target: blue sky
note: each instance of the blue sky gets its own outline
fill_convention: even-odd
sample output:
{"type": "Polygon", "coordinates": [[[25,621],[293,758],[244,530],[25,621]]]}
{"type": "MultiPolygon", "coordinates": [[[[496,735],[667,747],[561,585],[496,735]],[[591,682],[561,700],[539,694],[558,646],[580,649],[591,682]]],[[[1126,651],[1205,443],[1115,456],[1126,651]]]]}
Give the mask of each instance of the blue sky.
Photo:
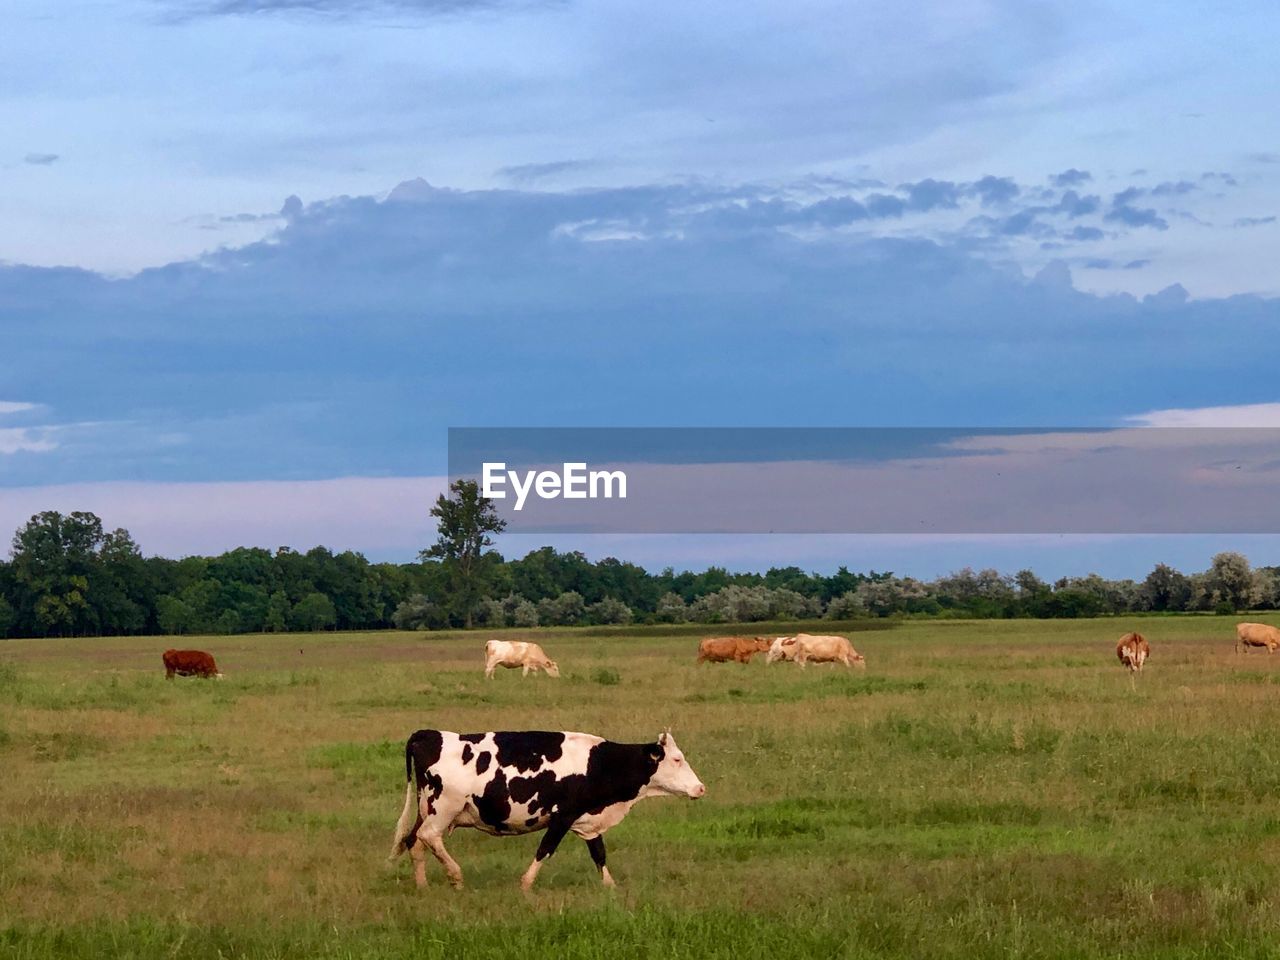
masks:
{"type": "MultiPolygon", "coordinates": [[[[286,529],[233,519],[269,516],[269,484],[322,484],[350,477],[392,482],[440,476],[450,425],[1112,425],[1149,412],[1274,404],[1280,302],[1280,121],[1275,63],[1280,17],[1273,4],[1106,3],[940,2],[649,4],[448,0],[177,0],[44,4],[20,1],[9,8],[0,72],[0,464],[0,523],[15,527],[31,503],[95,500],[137,526],[163,497],[222,505],[214,532],[172,519],[143,547],[173,554],[220,548],[215,531],[243,540],[340,541],[394,559],[413,555],[382,521],[325,526],[335,509],[359,517],[376,491],[316,494],[316,508],[286,529]]],[[[1109,544],[1108,563],[1139,574],[1170,545],[1152,540],[1109,544]]],[[[831,559],[817,540],[770,543],[741,564],[831,559]]],[[[1054,566],[1065,548],[1041,541],[1014,548],[974,544],[968,562],[1016,554],[1054,566]]],[[[919,543],[910,556],[923,574],[955,566],[956,544],[919,543]]],[[[714,552],[705,542],[654,548],[673,557],[714,552]]]]}

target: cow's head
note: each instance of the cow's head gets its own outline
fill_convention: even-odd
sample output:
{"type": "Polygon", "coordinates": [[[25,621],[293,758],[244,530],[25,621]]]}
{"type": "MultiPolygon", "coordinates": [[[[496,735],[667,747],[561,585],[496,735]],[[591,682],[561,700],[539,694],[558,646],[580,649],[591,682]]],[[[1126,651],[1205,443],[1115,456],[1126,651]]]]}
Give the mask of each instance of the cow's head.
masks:
{"type": "Polygon", "coordinates": [[[784,652],[783,647],[789,641],[794,642],[794,638],[784,637],[776,637],[768,647],[768,652],[766,656],[766,663],[773,663],[778,661],[784,659],[784,652]]]}
{"type": "Polygon", "coordinates": [[[772,643],[771,639],[760,637],[753,638],[755,650],[758,652],[764,652],[770,649],[772,643]]]}
{"type": "Polygon", "coordinates": [[[657,760],[657,768],[651,776],[647,786],[655,792],[677,796],[683,796],[695,799],[700,798],[705,794],[706,788],[687,762],[682,752],[668,731],[664,731],[655,743],[649,746],[650,756],[657,760]]]}
{"type": "Polygon", "coordinates": [[[558,678],[560,677],[558,666],[556,662],[548,659],[544,668],[546,673],[553,678],[558,678]]]}

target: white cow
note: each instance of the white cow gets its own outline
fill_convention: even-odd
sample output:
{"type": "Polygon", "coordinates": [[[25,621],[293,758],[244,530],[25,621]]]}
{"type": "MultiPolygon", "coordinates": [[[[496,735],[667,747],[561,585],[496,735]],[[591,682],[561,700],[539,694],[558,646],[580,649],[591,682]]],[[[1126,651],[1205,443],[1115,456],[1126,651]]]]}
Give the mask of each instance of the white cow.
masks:
{"type": "Polygon", "coordinates": [[[796,649],[796,637],[777,637],[773,641],[766,656],[766,663],[770,664],[780,661],[794,661],[796,649]]]}
{"type": "Polygon", "coordinates": [[[798,634],[795,639],[794,661],[803,668],[809,661],[821,663],[825,662],[842,663],[848,668],[854,666],[865,669],[865,658],[854,650],[847,638],[840,636],[830,636],[798,634]]]}
{"type": "Polygon", "coordinates": [[[485,676],[488,680],[493,678],[496,667],[501,666],[507,668],[522,668],[522,676],[526,676],[531,671],[544,670],[549,676],[559,678],[558,665],[549,658],[538,644],[532,642],[491,640],[486,643],[485,650],[486,657],[485,676]]]}

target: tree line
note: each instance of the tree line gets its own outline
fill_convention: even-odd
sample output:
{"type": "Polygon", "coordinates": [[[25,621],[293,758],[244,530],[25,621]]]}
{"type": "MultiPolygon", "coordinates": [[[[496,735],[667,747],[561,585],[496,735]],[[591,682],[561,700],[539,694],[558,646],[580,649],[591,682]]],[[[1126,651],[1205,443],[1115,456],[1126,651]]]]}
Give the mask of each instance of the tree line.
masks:
{"type": "Polygon", "coordinates": [[[9,562],[0,561],[0,637],[237,633],[291,631],[400,629],[642,623],[729,623],[825,618],[839,620],[893,616],[1007,618],[1014,617],[1087,617],[1140,612],[1215,611],[1280,608],[1280,567],[1253,568],[1240,553],[1219,553],[1206,571],[1185,574],[1161,563],[1143,580],[1109,580],[1094,574],[1045,582],[1028,569],[1012,575],[968,568],[928,582],[877,571],[812,573],[793,566],[772,568],[763,573],[736,573],[714,566],[700,572],[665,570],[654,573],[614,557],[593,562],[582,554],[545,547],[509,561],[493,550],[490,535],[502,528],[484,501],[466,503],[470,491],[456,488],[441,498],[432,512],[440,522],[440,540],[413,563],[374,563],[353,551],[238,548],[213,557],[145,557],[126,529],[107,530],[95,514],[41,512],[15,533],[9,562]]]}

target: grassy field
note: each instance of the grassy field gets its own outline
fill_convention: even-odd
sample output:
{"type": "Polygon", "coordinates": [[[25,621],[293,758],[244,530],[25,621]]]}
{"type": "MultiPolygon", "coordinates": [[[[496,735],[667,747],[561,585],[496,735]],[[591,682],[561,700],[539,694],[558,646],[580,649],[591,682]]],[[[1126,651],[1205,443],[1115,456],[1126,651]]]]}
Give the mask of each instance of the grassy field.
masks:
{"type": "Polygon", "coordinates": [[[181,645],[212,650],[227,679],[165,681],[159,660],[165,637],[0,643],[0,957],[616,958],[803,957],[1280,957],[1280,656],[1232,653],[1233,619],[1191,617],[1067,622],[917,622],[853,637],[870,664],[865,672],[764,663],[695,666],[692,636],[537,631],[562,670],[562,680],[503,671],[490,683],[481,678],[483,634],[367,634],[190,638],[181,645]],[[617,892],[602,890],[583,844],[569,836],[526,898],[516,886],[539,837],[497,839],[461,830],[449,842],[469,885],[454,893],[432,860],[428,889],[415,889],[408,860],[383,861],[403,799],[403,740],[413,729],[580,729],[627,741],[651,740],[668,723],[709,791],[706,800],[646,799],[607,839],[617,892]],[[1135,626],[1152,640],[1152,660],[1135,684],[1114,659],[1115,639],[1135,626]]]}

